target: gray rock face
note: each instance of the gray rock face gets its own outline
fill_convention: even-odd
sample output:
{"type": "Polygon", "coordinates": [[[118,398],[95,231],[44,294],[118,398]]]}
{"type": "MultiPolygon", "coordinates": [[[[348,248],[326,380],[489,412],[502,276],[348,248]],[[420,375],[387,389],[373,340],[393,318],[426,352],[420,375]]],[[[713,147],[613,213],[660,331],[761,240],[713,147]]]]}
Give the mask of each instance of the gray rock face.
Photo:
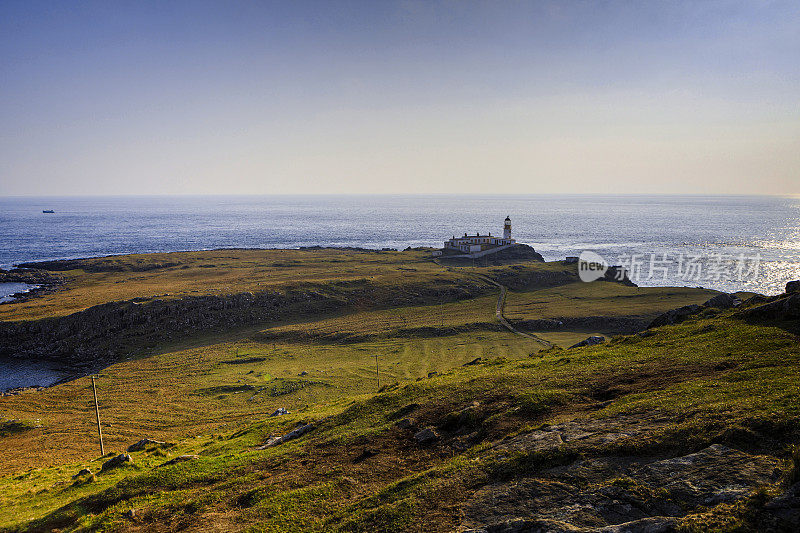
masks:
{"type": "Polygon", "coordinates": [[[722,309],[726,309],[731,308],[737,306],[741,304],[741,300],[733,295],[724,293],[712,297],[703,304],[704,307],[709,307],[722,309]]]}
{"type": "Polygon", "coordinates": [[[795,292],[788,295],[777,298],[761,305],[742,310],[740,315],[746,318],[776,320],[791,320],[800,318],[800,292],[795,292]]]}
{"type": "Polygon", "coordinates": [[[105,472],[118,467],[122,466],[126,464],[133,464],[133,460],[131,456],[127,454],[120,454],[103,463],[101,468],[101,472],[105,472]]]}
{"type": "MultiPolygon", "coordinates": [[[[507,481],[490,483],[477,490],[464,507],[463,529],[472,528],[489,532],[586,532],[629,533],[674,531],[681,517],[723,503],[735,502],[749,496],[762,485],[776,482],[779,460],[774,457],[746,453],[723,445],[715,444],[694,453],[662,458],[616,455],[579,459],[566,464],[544,465],[534,473],[507,481]]],[[[515,436],[494,446],[500,457],[513,457],[518,453],[557,452],[565,447],[589,454],[611,443],[635,443],[661,432],[671,421],[664,414],[624,415],[602,419],[573,420],[515,436]]],[[[789,516],[797,496],[790,495],[774,501],[773,505],[789,516]]]]}
{"type": "Polygon", "coordinates": [[[438,433],[434,427],[428,427],[421,430],[414,435],[415,440],[420,444],[424,445],[432,443],[438,440],[440,437],[438,433]]]}
{"type": "Polygon", "coordinates": [[[750,495],[758,484],[777,481],[773,474],[778,462],[774,459],[762,456],[754,456],[719,444],[715,444],[698,452],[684,456],[653,462],[637,470],[634,475],[644,483],[652,487],[665,490],[676,499],[695,505],[711,506],[719,503],[735,501],[750,495]]]}
{"type": "MultiPolygon", "coordinates": [[[[126,340],[148,337],[155,343],[166,341],[198,331],[223,331],[233,327],[275,320],[288,315],[329,312],[346,308],[350,301],[374,301],[375,289],[368,280],[347,289],[348,301],[336,293],[336,285],[322,284],[317,288],[306,290],[247,292],[222,296],[213,295],[189,296],[178,299],[162,299],[155,297],[146,301],[127,301],[103,303],[67,316],[20,322],[0,322],[0,356],[11,358],[46,359],[79,368],[84,365],[94,368],[104,367],[127,355],[126,340]],[[112,338],[118,342],[109,343],[112,338]]],[[[470,280],[460,280],[429,287],[396,285],[375,304],[411,305],[427,303],[430,299],[445,302],[460,300],[494,292],[492,284],[470,280]]],[[[81,262],[81,268],[86,268],[86,262],[81,262]]],[[[258,337],[268,337],[268,331],[258,337]]]]}
{"type": "Polygon", "coordinates": [[[703,308],[698,305],[692,304],[668,311],[655,319],[651,322],[648,328],[660,327],[661,326],[675,324],[682,322],[691,316],[700,312],[703,308]]]}
{"type": "Polygon", "coordinates": [[[268,447],[275,446],[297,438],[315,429],[314,424],[306,424],[301,426],[282,436],[274,437],[270,437],[266,443],[258,449],[264,449],[268,447]]]}
{"type": "Polygon", "coordinates": [[[86,468],[84,468],[77,472],[74,476],[73,474],[72,479],[76,479],[83,476],[87,476],[92,475],[92,471],[86,468]]]}
{"type": "Polygon", "coordinates": [[[605,337],[601,336],[591,336],[586,339],[575,344],[569,347],[570,349],[579,347],[590,346],[596,345],[605,342],[605,337]]]}
{"type": "Polygon", "coordinates": [[[134,452],[141,451],[145,449],[150,446],[163,447],[170,445],[166,442],[154,440],[148,438],[144,438],[129,446],[127,449],[128,452],[134,452]]]}

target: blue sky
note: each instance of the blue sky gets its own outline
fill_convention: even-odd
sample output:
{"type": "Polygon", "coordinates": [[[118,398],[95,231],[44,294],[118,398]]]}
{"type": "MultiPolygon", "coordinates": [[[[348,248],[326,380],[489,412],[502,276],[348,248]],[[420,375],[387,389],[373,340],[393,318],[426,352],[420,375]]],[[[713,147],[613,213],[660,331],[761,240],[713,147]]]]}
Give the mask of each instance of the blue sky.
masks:
{"type": "Polygon", "coordinates": [[[644,2],[470,2],[466,1],[336,2],[6,2],[0,4],[0,194],[438,193],[442,192],[573,193],[800,193],[800,3],[775,1],[644,2]]]}

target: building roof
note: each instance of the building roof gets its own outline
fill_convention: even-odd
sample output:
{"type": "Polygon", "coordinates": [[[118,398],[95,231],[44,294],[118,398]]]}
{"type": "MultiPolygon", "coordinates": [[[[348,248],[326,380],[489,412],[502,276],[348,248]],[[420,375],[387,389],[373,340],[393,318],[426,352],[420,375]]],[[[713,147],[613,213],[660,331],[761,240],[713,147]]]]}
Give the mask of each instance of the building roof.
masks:
{"type": "Polygon", "coordinates": [[[478,238],[488,238],[500,240],[509,240],[504,237],[494,235],[483,235],[478,234],[474,235],[466,235],[458,237],[454,237],[449,240],[460,240],[478,238]]]}

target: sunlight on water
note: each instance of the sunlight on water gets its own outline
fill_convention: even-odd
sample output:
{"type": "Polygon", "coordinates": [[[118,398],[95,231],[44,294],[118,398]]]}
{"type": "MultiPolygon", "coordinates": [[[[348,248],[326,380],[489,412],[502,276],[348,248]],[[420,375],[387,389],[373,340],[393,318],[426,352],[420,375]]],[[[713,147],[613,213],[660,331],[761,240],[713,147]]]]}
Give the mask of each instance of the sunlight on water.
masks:
{"type": "Polygon", "coordinates": [[[800,277],[800,197],[690,196],[553,196],[296,196],[28,198],[0,198],[0,267],[5,268],[18,262],[117,254],[240,247],[247,248],[294,248],[304,246],[346,246],[372,248],[440,247],[449,236],[469,232],[501,232],[503,219],[510,214],[516,240],[531,244],[548,260],[558,260],[591,249],[616,265],[632,255],[667,254],[673,263],[666,280],[641,278],[641,285],[698,285],[728,291],[743,289],[773,294],[781,291],[786,281],[800,277]],[[761,269],[757,279],[747,281],[728,276],[689,281],[678,275],[679,256],[704,255],[708,263],[716,253],[730,258],[760,256],[761,269]],[[53,209],[55,213],[43,214],[42,209],[53,209]]]}

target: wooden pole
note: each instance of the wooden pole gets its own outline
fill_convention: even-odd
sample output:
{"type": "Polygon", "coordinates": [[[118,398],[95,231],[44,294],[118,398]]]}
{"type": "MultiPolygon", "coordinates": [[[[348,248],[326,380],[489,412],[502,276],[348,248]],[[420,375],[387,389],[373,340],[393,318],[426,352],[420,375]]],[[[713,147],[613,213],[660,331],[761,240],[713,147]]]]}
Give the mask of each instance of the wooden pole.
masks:
{"type": "Polygon", "coordinates": [[[101,456],[105,455],[104,448],[103,440],[100,421],[99,414],[99,409],[96,390],[95,381],[95,376],[91,376],[92,385],[94,400],[96,416],[98,435],[99,435],[101,451],[101,456]]]}

